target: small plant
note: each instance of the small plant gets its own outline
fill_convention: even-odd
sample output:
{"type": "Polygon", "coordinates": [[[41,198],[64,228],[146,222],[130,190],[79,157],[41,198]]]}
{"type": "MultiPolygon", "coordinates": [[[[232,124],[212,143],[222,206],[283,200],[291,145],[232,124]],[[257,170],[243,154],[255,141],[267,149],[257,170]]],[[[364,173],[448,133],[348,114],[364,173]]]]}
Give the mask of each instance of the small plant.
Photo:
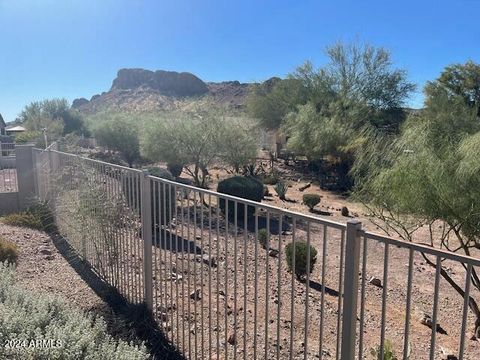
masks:
{"type": "Polygon", "coordinates": [[[381,354],[380,347],[379,345],[376,349],[371,347],[370,351],[371,355],[376,359],[381,360],[398,360],[398,359],[394,352],[392,344],[389,340],[386,340],[384,346],[383,354],[381,354]]]}
{"type": "Polygon", "coordinates": [[[263,228],[258,231],[258,240],[261,245],[263,248],[267,248],[268,238],[268,234],[267,229],[263,228]]]}
{"type": "Polygon", "coordinates": [[[257,166],[255,163],[250,163],[252,164],[245,165],[242,170],[242,173],[244,176],[257,178],[261,177],[261,175],[265,173],[263,166],[261,164],[257,166]]]}
{"type": "Polygon", "coordinates": [[[14,334],[16,341],[31,345],[27,348],[20,346],[0,346],[0,359],[63,359],[67,360],[82,359],[101,360],[105,359],[132,360],[141,360],[149,358],[144,344],[135,339],[131,343],[121,340],[117,340],[108,333],[106,321],[100,316],[92,316],[72,307],[65,303],[59,298],[29,291],[18,285],[15,279],[15,271],[13,267],[0,263],[0,306],[2,313],[0,324],[0,335],[2,342],[9,343],[4,334],[14,334]],[[51,341],[53,346],[32,346],[32,335],[36,341],[46,342],[51,341]]]}
{"type": "Polygon", "coordinates": [[[39,220],[42,226],[42,230],[48,233],[53,233],[57,231],[57,228],[55,224],[55,220],[52,212],[48,203],[46,202],[36,201],[27,209],[27,213],[31,214],[39,220]]]}
{"type": "Polygon", "coordinates": [[[349,209],[345,206],[343,206],[341,210],[341,215],[347,217],[349,216],[349,209]]]}
{"type": "Polygon", "coordinates": [[[286,195],[288,188],[287,184],[285,182],[281,181],[279,181],[275,186],[274,188],[278,196],[281,200],[286,200],[286,195]]]}
{"type": "Polygon", "coordinates": [[[17,263],[18,255],[18,250],[17,245],[13,243],[6,240],[0,237],[0,263],[5,262],[9,264],[15,264],[17,263]]]}
{"type": "Polygon", "coordinates": [[[294,247],[294,243],[289,243],[286,247],[286,258],[289,271],[294,271],[295,274],[298,280],[303,281],[308,271],[311,273],[316,262],[317,251],[314,247],[310,245],[310,260],[309,269],[307,269],[308,265],[308,246],[306,242],[302,241],[295,241],[295,248],[294,247]],[[295,249],[295,261],[293,261],[294,257],[294,249],[295,249]],[[295,267],[293,270],[293,263],[295,263],[295,267]]]}
{"type": "Polygon", "coordinates": [[[181,174],[183,170],[184,165],[182,164],[172,163],[168,163],[167,166],[168,171],[171,173],[174,178],[178,178],[181,174]]]}
{"type": "Polygon", "coordinates": [[[313,211],[314,207],[318,204],[320,203],[321,199],[320,195],[316,194],[304,194],[303,197],[303,203],[308,207],[310,211],[313,211]]]}
{"type": "Polygon", "coordinates": [[[279,180],[279,176],[277,172],[275,171],[273,171],[263,177],[263,183],[267,185],[273,185],[277,184],[279,180]]]}
{"type": "Polygon", "coordinates": [[[43,230],[43,228],[40,218],[32,214],[27,212],[22,213],[15,213],[3,216],[1,219],[2,222],[7,225],[19,227],[24,227],[39,230],[43,230]]]}

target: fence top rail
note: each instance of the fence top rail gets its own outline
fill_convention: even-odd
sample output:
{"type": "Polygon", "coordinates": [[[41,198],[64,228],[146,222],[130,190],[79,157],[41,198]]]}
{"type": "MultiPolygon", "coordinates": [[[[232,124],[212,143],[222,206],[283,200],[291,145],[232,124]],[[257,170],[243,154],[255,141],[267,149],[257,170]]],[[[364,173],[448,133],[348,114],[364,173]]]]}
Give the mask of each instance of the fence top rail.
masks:
{"type": "Polygon", "coordinates": [[[473,266],[480,266],[480,259],[465,255],[456,253],[446,250],[434,248],[430,246],[423,244],[411,242],[404,240],[396,239],[391,237],[378,234],[362,230],[361,234],[367,238],[365,239],[370,239],[374,240],[398,247],[403,248],[411,249],[415,251],[459,262],[461,263],[470,264],[473,266]]]}

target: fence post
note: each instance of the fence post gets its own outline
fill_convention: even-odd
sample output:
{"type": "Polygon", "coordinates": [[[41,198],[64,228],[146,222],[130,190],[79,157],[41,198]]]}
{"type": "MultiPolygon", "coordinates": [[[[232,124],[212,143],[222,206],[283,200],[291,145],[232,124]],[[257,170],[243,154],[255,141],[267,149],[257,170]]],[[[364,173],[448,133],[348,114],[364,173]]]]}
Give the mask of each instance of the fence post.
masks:
{"type": "Polygon", "coordinates": [[[344,283],[344,289],[343,293],[344,297],[342,332],[341,360],[355,360],[356,340],[357,306],[358,294],[359,272],[360,246],[360,238],[361,222],[356,219],[347,221],[346,238],[345,260],[344,283]]]}
{"type": "Polygon", "coordinates": [[[152,254],[152,220],[151,213],[152,215],[151,202],[151,183],[147,171],[144,171],[141,180],[141,210],[142,232],[142,237],[144,245],[144,254],[143,258],[144,272],[144,291],[145,303],[150,310],[153,310],[153,285],[152,254]]]}

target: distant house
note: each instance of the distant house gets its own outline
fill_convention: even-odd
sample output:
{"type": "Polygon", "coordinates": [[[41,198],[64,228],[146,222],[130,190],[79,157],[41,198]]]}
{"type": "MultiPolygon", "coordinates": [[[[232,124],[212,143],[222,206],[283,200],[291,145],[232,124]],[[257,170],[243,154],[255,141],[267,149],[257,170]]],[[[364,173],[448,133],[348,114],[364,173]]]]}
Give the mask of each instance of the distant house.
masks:
{"type": "Polygon", "coordinates": [[[26,130],[27,129],[21,126],[14,126],[5,129],[7,135],[15,135],[19,133],[25,132],[26,130]]]}

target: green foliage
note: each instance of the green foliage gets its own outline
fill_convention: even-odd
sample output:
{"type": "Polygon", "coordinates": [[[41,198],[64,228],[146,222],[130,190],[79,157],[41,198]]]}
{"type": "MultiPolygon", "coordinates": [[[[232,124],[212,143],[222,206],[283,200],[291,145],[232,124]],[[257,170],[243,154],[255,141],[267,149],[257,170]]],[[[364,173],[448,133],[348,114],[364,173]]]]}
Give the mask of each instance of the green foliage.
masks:
{"type": "Polygon", "coordinates": [[[128,166],[128,165],[118,154],[110,152],[96,152],[88,155],[89,158],[102,161],[105,162],[122,166],[128,166]]]}
{"type": "Polygon", "coordinates": [[[43,136],[41,131],[38,131],[35,130],[31,131],[26,131],[15,135],[15,143],[19,144],[32,143],[38,143],[39,141],[43,141],[43,136]]]}
{"type": "Polygon", "coordinates": [[[167,166],[168,171],[171,173],[174,178],[179,178],[183,170],[184,165],[183,164],[175,163],[168,163],[167,166]]]}
{"type": "Polygon", "coordinates": [[[104,146],[109,149],[119,152],[130,167],[140,158],[139,135],[139,131],[138,126],[134,120],[126,116],[116,115],[100,123],[94,130],[94,135],[99,145],[104,146]]]}
{"type": "Polygon", "coordinates": [[[468,107],[477,108],[477,115],[480,116],[480,64],[475,63],[472,61],[468,61],[464,64],[456,64],[448,66],[443,70],[439,78],[434,81],[428,82],[425,88],[425,92],[427,97],[426,102],[428,106],[430,101],[440,96],[446,96],[450,98],[457,97],[461,98],[468,107]]]}
{"type": "Polygon", "coordinates": [[[249,119],[241,118],[229,118],[224,124],[222,134],[221,133],[218,140],[220,147],[220,155],[222,162],[228,166],[232,167],[235,173],[238,174],[243,167],[254,161],[258,153],[258,133],[255,129],[253,124],[249,119]]]}
{"type": "Polygon", "coordinates": [[[310,211],[313,211],[314,207],[318,204],[320,203],[321,199],[320,195],[316,194],[304,194],[303,197],[303,203],[308,207],[310,211]]]}
{"type": "Polygon", "coordinates": [[[15,264],[17,263],[18,255],[18,247],[13,243],[6,240],[1,237],[0,238],[0,263],[15,264]]]}
{"type": "Polygon", "coordinates": [[[298,280],[303,280],[307,273],[311,273],[316,262],[317,251],[311,244],[309,248],[306,242],[298,240],[294,243],[287,244],[286,249],[286,258],[289,271],[294,271],[295,275],[296,275],[298,280]],[[293,270],[293,263],[296,266],[293,270]],[[310,254],[310,261],[309,259],[310,254]]]}
{"type": "Polygon", "coordinates": [[[50,100],[45,100],[37,102],[33,102],[25,107],[20,114],[18,119],[29,131],[41,131],[46,127],[49,140],[51,142],[69,133],[75,133],[80,134],[88,132],[85,127],[82,116],[78,111],[71,109],[70,105],[66,99],[54,99],[50,100]]]}
{"type": "Polygon", "coordinates": [[[142,138],[142,153],[152,161],[164,161],[168,163],[178,163],[186,165],[183,170],[192,177],[196,186],[206,187],[208,178],[208,169],[214,161],[219,161],[234,168],[237,173],[245,165],[249,163],[256,155],[258,147],[256,137],[252,135],[251,126],[246,119],[232,118],[225,117],[220,111],[213,110],[208,112],[197,111],[193,112],[179,112],[160,116],[147,122],[142,138]]]}
{"type": "Polygon", "coordinates": [[[263,183],[267,185],[274,185],[278,183],[280,179],[280,178],[279,174],[275,171],[273,171],[263,177],[263,183]]]}
{"type": "Polygon", "coordinates": [[[118,359],[122,360],[148,359],[148,354],[143,344],[135,345],[112,338],[107,332],[107,327],[103,318],[86,315],[81,311],[71,308],[59,299],[55,297],[30,292],[15,284],[14,268],[0,264],[0,305],[2,322],[0,320],[0,340],[3,344],[0,348],[0,358],[31,359],[76,359],[108,360],[118,359]],[[14,339],[24,341],[28,345],[31,340],[53,340],[53,346],[11,347],[4,346],[8,341],[14,339]]]}
{"type": "Polygon", "coordinates": [[[27,212],[21,213],[15,213],[6,215],[1,218],[2,222],[7,225],[19,227],[24,227],[39,230],[43,230],[43,226],[39,217],[27,212]]]}
{"type": "Polygon", "coordinates": [[[42,230],[48,233],[53,233],[57,231],[57,226],[56,228],[54,216],[48,202],[42,201],[34,201],[34,203],[27,208],[27,213],[38,219],[41,225],[42,230]]]}
{"type": "MultiPolygon", "coordinates": [[[[463,95],[456,95],[448,91],[432,91],[432,83],[427,85],[428,96],[425,103],[426,107],[416,116],[411,116],[405,123],[398,138],[385,137],[373,132],[364,147],[352,172],[356,180],[356,196],[365,203],[374,217],[372,221],[389,234],[393,234],[412,242],[416,233],[420,228],[429,228],[429,241],[432,245],[471,256],[474,248],[480,247],[480,204],[478,200],[478,190],[480,186],[480,158],[478,154],[480,147],[480,124],[476,108],[467,103],[463,95]]],[[[463,294],[460,290],[463,285],[445,273],[441,274],[452,284],[456,284],[454,288],[463,299],[463,294]]],[[[480,313],[473,298],[470,305],[476,315],[476,331],[480,331],[480,313]]],[[[474,280],[473,285],[479,290],[480,282],[474,280]]],[[[476,270],[473,270],[472,278],[477,278],[476,270]]],[[[444,81],[437,80],[437,85],[444,81]]]]}
{"type": "Polygon", "coordinates": [[[12,226],[25,227],[38,230],[44,231],[48,233],[56,232],[56,226],[54,220],[53,214],[50,209],[50,208],[46,202],[35,201],[25,212],[9,214],[2,217],[1,220],[4,224],[12,226]]]}
{"type": "Polygon", "coordinates": [[[286,200],[286,194],[288,190],[288,186],[285,182],[281,181],[279,181],[274,187],[274,189],[276,192],[280,200],[286,200]]]}
{"type": "MultiPolygon", "coordinates": [[[[223,180],[218,185],[217,192],[230,195],[259,202],[263,199],[264,190],[261,182],[253,178],[240,176],[236,176],[223,180]]],[[[243,221],[245,206],[245,204],[237,203],[237,218],[243,221]]],[[[228,201],[228,212],[229,218],[233,217],[235,213],[235,201],[228,201]]],[[[226,209],[226,203],[225,199],[220,198],[220,208],[224,213],[226,209]]],[[[247,215],[249,216],[253,215],[255,208],[252,206],[247,206],[247,215]]]]}
{"type": "Polygon", "coordinates": [[[297,79],[290,78],[282,80],[278,78],[272,78],[263,83],[253,86],[247,98],[247,111],[254,117],[260,120],[260,125],[269,129],[278,129],[285,115],[291,111],[294,111],[296,106],[306,102],[307,96],[307,92],[302,83],[297,79]]]}
{"type": "Polygon", "coordinates": [[[268,240],[268,234],[267,229],[263,228],[258,230],[258,241],[263,248],[267,248],[268,240]]]}
{"type": "Polygon", "coordinates": [[[150,121],[146,124],[144,133],[142,137],[142,152],[146,157],[152,161],[164,161],[168,163],[181,163],[187,165],[193,165],[192,167],[186,166],[183,170],[191,175],[196,185],[201,187],[205,187],[207,179],[208,173],[207,169],[217,157],[219,152],[218,140],[222,130],[222,118],[214,114],[182,113],[175,113],[168,116],[160,116],[156,119],[150,121]]]}
{"type": "Polygon", "coordinates": [[[389,340],[386,340],[384,345],[383,354],[381,354],[380,346],[379,345],[376,349],[371,347],[370,352],[373,357],[374,356],[375,359],[380,360],[398,360],[398,357],[395,355],[392,344],[389,340]]]}

